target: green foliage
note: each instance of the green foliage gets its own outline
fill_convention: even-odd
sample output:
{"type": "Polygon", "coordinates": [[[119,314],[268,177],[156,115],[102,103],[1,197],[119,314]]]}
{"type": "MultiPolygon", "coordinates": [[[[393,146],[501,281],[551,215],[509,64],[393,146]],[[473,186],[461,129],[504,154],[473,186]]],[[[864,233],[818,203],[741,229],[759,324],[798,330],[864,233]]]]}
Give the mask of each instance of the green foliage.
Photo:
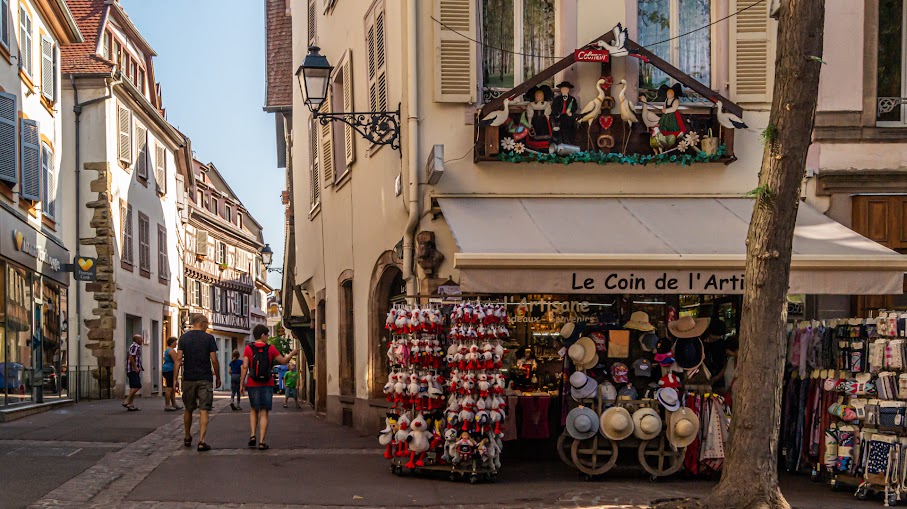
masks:
{"type": "Polygon", "coordinates": [[[649,164],[661,165],[666,164],[675,164],[683,167],[698,163],[704,163],[715,162],[727,154],[725,146],[721,145],[718,149],[716,154],[710,156],[703,152],[689,153],[672,152],[654,155],[607,153],[592,151],[579,152],[565,156],[559,156],[555,154],[541,153],[530,151],[520,154],[513,152],[501,152],[497,158],[502,161],[515,163],[526,162],[534,162],[552,164],[593,163],[601,165],[608,164],[616,164],[636,166],[640,165],[645,166],[649,164]]]}
{"type": "Polygon", "coordinates": [[[275,346],[281,355],[287,355],[292,350],[290,344],[290,339],[283,337],[271,337],[268,339],[268,343],[275,346]]]}
{"type": "Polygon", "coordinates": [[[827,62],[826,62],[820,57],[812,55],[811,55],[807,57],[809,60],[815,61],[821,63],[819,64],[827,65],[827,62]]]}
{"type": "Polygon", "coordinates": [[[763,145],[769,144],[773,144],[776,140],[778,135],[778,130],[776,126],[769,124],[763,131],[760,136],[760,140],[763,145]]]}
{"type": "Polygon", "coordinates": [[[771,199],[774,195],[774,191],[771,190],[768,185],[762,185],[750,191],[745,195],[761,199],[771,199]]]}

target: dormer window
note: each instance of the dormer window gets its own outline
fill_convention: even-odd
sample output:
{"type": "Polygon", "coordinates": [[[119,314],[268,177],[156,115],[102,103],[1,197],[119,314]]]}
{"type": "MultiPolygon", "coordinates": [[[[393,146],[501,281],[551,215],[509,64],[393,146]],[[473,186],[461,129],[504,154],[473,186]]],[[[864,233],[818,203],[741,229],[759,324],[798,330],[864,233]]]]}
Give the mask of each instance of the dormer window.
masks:
{"type": "Polygon", "coordinates": [[[225,209],[224,218],[227,222],[232,224],[232,209],[230,206],[226,206],[225,209]]]}
{"type": "Polygon", "coordinates": [[[212,197],[211,201],[211,205],[209,209],[209,212],[211,212],[217,215],[218,213],[218,201],[217,199],[212,197]]]}

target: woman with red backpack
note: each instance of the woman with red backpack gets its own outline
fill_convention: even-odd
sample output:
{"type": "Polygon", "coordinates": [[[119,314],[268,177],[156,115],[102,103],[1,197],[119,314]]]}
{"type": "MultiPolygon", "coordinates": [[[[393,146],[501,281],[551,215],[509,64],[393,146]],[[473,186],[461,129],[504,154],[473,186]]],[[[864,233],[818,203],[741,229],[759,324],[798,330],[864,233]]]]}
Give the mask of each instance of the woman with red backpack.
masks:
{"type": "Polygon", "coordinates": [[[241,395],[247,391],[251,408],[250,419],[250,438],[248,444],[250,448],[258,447],[259,450],[265,450],[269,448],[265,441],[268,424],[268,414],[272,407],[272,401],[274,390],[274,382],[271,372],[272,366],[279,364],[285,365],[299,352],[296,348],[286,356],[282,356],[275,346],[267,343],[269,328],[263,325],[257,325],[253,330],[254,342],[245,348],[241,375],[241,395]],[[258,428],[259,434],[255,436],[258,428]]]}

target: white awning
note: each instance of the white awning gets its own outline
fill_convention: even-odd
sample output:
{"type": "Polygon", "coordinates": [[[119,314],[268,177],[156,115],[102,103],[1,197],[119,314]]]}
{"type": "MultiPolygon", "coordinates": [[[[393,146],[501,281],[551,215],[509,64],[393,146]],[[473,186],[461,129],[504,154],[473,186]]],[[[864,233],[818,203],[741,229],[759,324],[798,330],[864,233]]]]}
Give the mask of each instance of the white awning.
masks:
{"type": "MultiPolygon", "coordinates": [[[[746,238],[754,202],[748,198],[440,198],[440,205],[458,246],[454,264],[461,272],[460,287],[466,292],[495,293],[696,293],[729,294],[742,293],[746,238]]],[[[794,234],[790,294],[813,294],[874,295],[902,293],[907,258],[856,233],[801,202],[794,234]]]]}

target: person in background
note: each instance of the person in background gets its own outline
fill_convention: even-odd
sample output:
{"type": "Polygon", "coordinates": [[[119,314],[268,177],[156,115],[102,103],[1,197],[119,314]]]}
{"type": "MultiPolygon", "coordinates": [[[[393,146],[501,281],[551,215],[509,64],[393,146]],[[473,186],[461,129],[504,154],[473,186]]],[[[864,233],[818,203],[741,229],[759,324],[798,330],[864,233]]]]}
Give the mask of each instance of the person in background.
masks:
{"type": "Polygon", "coordinates": [[[276,392],[285,392],[286,384],[285,386],[284,378],[288,370],[288,366],[284,365],[277,366],[279,386],[276,388],[276,392]]]}
{"type": "Polygon", "coordinates": [[[267,450],[269,447],[265,441],[268,427],[268,414],[272,407],[272,402],[274,391],[274,381],[271,375],[271,369],[275,362],[281,365],[286,365],[299,351],[295,349],[286,356],[282,356],[275,346],[267,343],[269,330],[267,326],[259,324],[253,330],[254,343],[246,346],[243,356],[241,395],[248,389],[250,408],[250,438],[248,444],[250,448],[258,447],[259,450],[267,450]]]}
{"type": "Polygon", "coordinates": [[[217,347],[215,337],[206,332],[208,325],[208,318],[202,314],[193,314],[190,320],[192,329],[180,336],[178,349],[181,354],[175,362],[175,390],[183,389],[182,399],[185,406],[183,419],[184,423],[184,447],[191,447],[192,441],[191,429],[194,409],[199,408],[200,414],[199,440],[196,451],[203,452],[212,449],[206,442],[206,435],[210,411],[213,407],[213,389],[221,386],[220,367],[217,355],[217,347]],[[182,381],[178,378],[182,367],[182,381]]]}
{"type": "Polygon", "coordinates": [[[178,351],[174,346],[178,339],[175,337],[169,337],[166,342],[167,347],[163,355],[162,372],[164,391],[164,411],[176,411],[184,408],[175,404],[174,383],[174,372],[175,362],[178,356],[178,351]]]}
{"type": "Polygon", "coordinates": [[[133,336],[133,342],[129,347],[127,359],[127,375],[129,386],[129,392],[121,405],[129,411],[136,411],[141,410],[133,405],[135,394],[142,388],[141,377],[141,372],[143,371],[142,360],[142,345],[143,339],[141,335],[137,334],[133,336]]]}
{"type": "Polygon", "coordinates": [[[229,365],[230,369],[231,383],[231,401],[230,406],[232,410],[237,411],[242,409],[240,405],[241,399],[240,389],[241,387],[241,377],[243,361],[240,358],[240,353],[235,349],[232,354],[232,360],[229,365]]]}
{"type": "Polygon", "coordinates": [[[297,409],[301,409],[298,399],[298,392],[300,379],[299,372],[297,371],[295,362],[290,362],[288,370],[284,377],[285,393],[285,401],[283,407],[288,409],[288,403],[290,398],[294,399],[295,403],[297,409]]]}

